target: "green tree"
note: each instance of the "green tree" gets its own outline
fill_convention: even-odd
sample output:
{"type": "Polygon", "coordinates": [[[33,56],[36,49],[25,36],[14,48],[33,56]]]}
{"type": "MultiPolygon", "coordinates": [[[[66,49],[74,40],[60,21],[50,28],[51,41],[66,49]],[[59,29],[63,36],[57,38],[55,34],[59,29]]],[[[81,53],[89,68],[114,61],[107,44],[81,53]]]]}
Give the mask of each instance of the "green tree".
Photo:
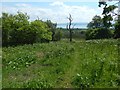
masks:
{"type": "Polygon", "coordinates": [[[55,41],[55,35],[57,28],[56,30],[57,24],[58,23],[52,23],[51,20],[47,20],[46,23],[48,25],[49,29],[52,33],[52,41],[55,41]]]}
{"type": "Polygon", "coordinates": [[[32,43],[34,42],[29,39],[33,38],[29,36],[31,32],[30,31],[29,21],[27,20],[29,20],[29,16],[25,13],[25,14],[21,12],[17,12],[17,14],[13,16],[13,20],[11,24],[10,22],[9,25],[11,25],[11,30],[9,34],[10,38],[9,37],[10,41],[9,39],[10,43],[11,44],[15,44],[15,45],[19,44],[32,43]]]}
{"type": "Polygon", "coordinates": [[[62,36],[62,31],[57,29],[55,33],[54,40],[55,41],[60,41],[62,36]]]}
{"type": "Polygon", "coordinates": [[[93,39],[100,39],[111,38],[112,36],[112,34],[110,30],[106,30],[105,28],[97,28],[93,29],[90,29],[86,31],[86,40],[93,39]]]}
{"type": "Polygon", "coordinates": [[[17,30],[14,29],[10,34],[11,38],[10,39],[10,44],[14,45],[21,44],[32,44],[36,42],[36,33],[32,28],[30,25],[24,25],[26,26],[22,26],[22,27],[17,29],[17,30]]]}
{"type": "MultiPolygon", "coordinates": [[[[114,36],[115,40],[117,38],[120,38],[120,20],[117,20],[114,25],[115,29],[114,36]]],[[[120,16],[117,18],[120,19],[120,16]]]]}
{"type": "Polygon", "coordinates": [[[40,20],[36,20],[32,22],[31,23],[31,28],[35,31],[36,31],[37,36],[36,34],[37,40],[38,43],[39,41],[42,42],[50,42],[48,41],[52,40],[52,34],[50,30],[49,32],[49,28],[46,23],[40,20]]]}
{"type": "Polygon", "coordinates": [[[62,32],[58,29],[57,28],[57,23],[54,23],[50,21],[52,20],[47,20],[46,23],[49,28],[49,29],[52,33],[52,41],[59,41],[60,40],[62,36],[62,32]]]}
{"type": "Polygon", "coordinates": [[[103,18],[101,19],[97,17],[97,20],[95,16],[92,20],[93,21],[88,24],[88,28],[92,28],[91,27],[95,29],[92,30],[88,30],[86,33],[86,39],[95,39],[108,38],[112,37],[112,32],[111,34],[110,27],[112,26],[113,16],[112,15],[114,14],[110,13],[115,9],[117,8],[117,6],[111,5],[108,6],[106,3],[107,2],[99,2],[99,7],[101,7],[101,5],[104,5],[103,11],[102,16],[103,14],[103,18]],[[100,24],[98,24],[99,21],[100,24]]]}
{"type": "MultiPolygon", "coordinates": [[[[104,16],[103,21],[105,22],[103,22],[105,27],[108,28],[113,24],[109,21],[112,21],[113,20],[113,16],[112,16],[111,12],[117,8],[117,6],[113,5],[107,6],[107,4],[105,3],[99,3],[99,6],[103,5],[101,4],[105,5],[104,10],[103,8],[103,13],[102,13],[104,16]]],[[[118,20],[116,22],[114,26],[115,27],[114,38],[120,38],[120,16],[118,14],[114,13],[114,17],[116,14],[118,16],[118,20]]]]}
{"type": "Polygon", "coordinates": [[[113,18],[111,12],[112,11],[117,8],[116,6],[112,5],[108,6],[109,7],[105,6],[102,14],[103,14],[103,23],[105,28],[108,28],[112,26],[111,20],[112,22],[113,20],[113,18]]]}
{"type": "Polygon", "coordinates": [[[110,21],[107,19],[111,18],[108,16],[109,17],[104,16],[102,19],[101,17],[96,15],[97,16],[94,16],[91,22],[87,25],[88,29],[86,33],[86,37],[87,41],[89,39],[98,39],[111,38],[112,36],[112,34],[110,30],[109,29],[109,28],[111,26],[111,23],[109,22],[110,23],[106,22],[106,21],[110,21]],[[109,27],[109,24],[110,24],[110,25],[109,27]]]}
{"type": "Polygon", "coordinates": [[[112,22],[113,20],[113,18],[111,12],[118,7],[114,5],[109,5],[109,6],[105,3],[99,3],[99,7],[101,7],[101,5],[104,5],[103,11],[102,16],[103,14],[103,27],[107,29],[112,26],[111,20],[112,22]]]}
{"type": "Polygon", "coordinates": [[[13,26],[14,16],[12,14],[4,13],[2,13],[2,18],[1,16],[2,24],[2,44],[3,46],[7,46],[7,45],[9,42],[10,34],[9,36],[10,31],[12,31],[14,24],[13,26]]]}
{"type": "Polygon", "coordinates": [[[93,29],[98,28],[99,28],[103,26],[102,22],[102,18],[101,17],[96,15],[96,16],[93,17],[91,22],[90,23],[89,22],[87,26],[90,30],[90,28],[95,28],[93,29]]]}
{"type": "Polygon", "coordinates": [[[2,22],[2,27],[3,31],[2,32],[3,46],[11,45],[26,44],[31,44],[39,41],[42,42],[50,41],[52,38],[52,33],[50,32],[48,27],[46,23],[42,21],[38,20],[36,20],[32,22],[29,21],[29,17],[26,13],[18,12],[16,12],[18,13],[14,15],[6,13],[2,13],[2,18],[1,16],[2,22]]]}

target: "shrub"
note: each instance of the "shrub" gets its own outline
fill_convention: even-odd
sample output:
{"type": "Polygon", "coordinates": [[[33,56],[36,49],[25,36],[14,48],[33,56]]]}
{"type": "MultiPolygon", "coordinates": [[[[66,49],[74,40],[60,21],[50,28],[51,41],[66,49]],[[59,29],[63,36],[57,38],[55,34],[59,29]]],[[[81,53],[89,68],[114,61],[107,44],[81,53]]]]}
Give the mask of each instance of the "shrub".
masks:
{"type": "Polygon", "coordinates": [[[10,40],[9,44],[13,45],[22,44],[33,44],[36,40],[37,36],[36,38],[37,35],[35,31],[31,29],[33,28],[30,27],[30,25],[26,25],[28,26],[24,26],[16,30],[12,30],[10,34],[10,40]]]}
{"type": "Polygon", "coordinates": [[[103,28],[98,28],[94,29],[89,29],[86,33],[86,38],[87,40],[92,39],[98,39],[111,38],[112,36],[112,32],[110,30],[103,28]]]}
{"type": "Polygon", "coordinates": [[[38,20],[34,20],[36,21],[31,22],[31,27],[36,33],[36,42],[50,42],[48,41],[52,40],[52,33],[53,32],[49,31],[49,29],[46,23],[42,21],[38,20]]]}
{"type": "Polygon", "coordinates": [[[115,26],[114,38],[120,38],[120,21],[117,21],[114,26],[115,26]]]}
{"type": "Polygon", "coordinates": [[[62,33],[59,29],[57,32],[56,30],[54,37],[54,41],[60,41],[62,36],[62,33]]]}
{"type": "Polygon", "coordinates": [[[21,12],[19,12],[15,15],[14,15],[6,13],[2,13],[2,17],[1,16],[0,20],[2,19],[2,40],[3,38],[2,42],[3,41],[2,45],[5,46],[12,45],[27,44],[32,44],[36,42],[50,42],[48,41],[52,40],[52,33],[53,32],[49,31],[49,29],[46,23],[40,20],[36,20],[32,22],[29,22],[29,17],[28,15],[21,12]]]}

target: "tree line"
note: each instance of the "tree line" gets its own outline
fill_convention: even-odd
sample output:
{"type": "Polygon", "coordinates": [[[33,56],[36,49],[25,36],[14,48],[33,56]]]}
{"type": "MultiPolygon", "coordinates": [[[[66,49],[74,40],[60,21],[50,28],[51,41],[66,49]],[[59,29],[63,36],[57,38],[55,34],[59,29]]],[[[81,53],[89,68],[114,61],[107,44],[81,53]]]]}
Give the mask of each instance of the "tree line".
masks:
{"type": "MultiPolygon", "coordinates": [[[[82,35],[86,40],[92,39],[96,39],[113,38],[120,38],[120,16],[114,13],[114,15],[110,13],[113,11],[113,10],[117,8],[117,7],[113,5],[107,6],[107,4],[106,3],[102,3],[104,6],[102,16],[103,14],[103,17],[97,16],[97,15],[93,17],[92,21],[88,23],[87,27],[89,29],[81,31],[75,30],[73,29],[75,28],[71,28],[72,23],[73,19],[70,13],[68,18],[67,16],[68,21],[69,19],[69,23],[67,26],[65,30],[57,28],[57,23],[54,23],[50,20],[45,21],[39,20],[39,18],[33,21],[30,21],[30,17],[26,14],[28,13],[17,12],[17,14],[2,13],[2,17],[0,17],[0,27],[2,31],[2,46],[17,45],[27,44],[31,44],[39,42],[39,43],[46,42],[55,41],[59,41],[62,37],[66,37],[70,39],[70,43],[71,42],[73,37],[78,37],[78,35],[82,35]],[[112,21],[114,20],[113,17],[115,15],[117,15],[117,19],[113,25],[112,21]],[[68,36],[65,36],[66,34],[68,36]],[[63,34],[64,36],[62,36],[63,34]]],[[[102,4],[98,5],[101,6],[101,5],[102,4]]]]}
{"type": "Polygon", "coordinates": [[[14,14],[2,13],[2,17],[0,19],[2,27],[2,46],[17,45],[28,44],[32,44],[38,42],[42,42],[57,41],[61,39],[61,33],[58,29],[57,31],[56,28],[57,24],[52,22],[51,21],[51,20],[44,21],[37,19],[33,21],[28,20],[31,18],[26,14],[28,13],[17,12],[17,14],[13,15],[14,14]]]}

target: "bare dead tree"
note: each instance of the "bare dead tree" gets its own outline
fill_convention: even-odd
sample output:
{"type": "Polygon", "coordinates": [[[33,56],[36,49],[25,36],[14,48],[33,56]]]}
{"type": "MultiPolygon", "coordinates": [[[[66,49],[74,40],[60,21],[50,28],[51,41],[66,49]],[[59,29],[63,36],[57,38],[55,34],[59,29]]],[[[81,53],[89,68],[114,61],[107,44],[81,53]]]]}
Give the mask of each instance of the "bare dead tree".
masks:
{"type": "Polygon", "coordinates": [[[73,19],[70,13],[68,18],[67,16],[68,21],[69,19],[69,24],[67,26],[67,30],[69,30],[70,34],[70,42],[72,42],[72,31],[71,27],[73,19]]]}

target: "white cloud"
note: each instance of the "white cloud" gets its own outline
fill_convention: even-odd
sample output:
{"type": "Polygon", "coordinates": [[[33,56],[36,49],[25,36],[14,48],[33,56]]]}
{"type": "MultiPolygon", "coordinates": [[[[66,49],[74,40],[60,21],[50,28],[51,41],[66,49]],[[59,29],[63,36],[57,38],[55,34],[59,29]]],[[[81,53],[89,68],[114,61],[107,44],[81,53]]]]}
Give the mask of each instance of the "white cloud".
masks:
{"type": "Polygon", "coordinates": [[[93,8],[86,6],[73,6],[67,5],[62,2],[58,1],[54,2],[49,5],[49,8],[45,7],[41,7],[35,6],[37,7],[28,4],[22,3],[24,4],[17,4],[14,6],[3,6],[3,11],[5,11],[11,13],[17,13],[15,12],[20,11],[28,13],[28,15],[30,15],[31,20],[37,19],[37,17],[38,15],[40,19],[45,20],[49,19],[53,21],[53,22],[62,23],[68,22],[67,17],[69,14],[69,13],[71,14],[73,18],[73,22],[90,22],[93,17],[94,15],[95,17],[95,15],[100,13],[101,14],[100,10],[102,9],[98,8],[93,8]]]}
{"type": "MultiPolygon", "coordinates": [[[[43,2],[43,0],[2,0],[2,2],[43,2]]],[[[58,0],[56,1],[69,2],[98,2],[100,0],[88,0],[90,1],[86,0],[58,0]]],[[[44,2],[51,2],[49,1],[54,2],[57,0],[44,0],[44,2]]]]}
{"type": "Polygon", "coordinates": [[[56,11],[57,16],[61,17],[60,21],[61,19],[61,22],[67,22],[67,18],[66,18],[69,14],[70,13],[72,15],[74,23],[75,22],[89,22],[92,18],[94,16],[97,14],[99,14],[99,11],[102,10],[98,8],[96,9],[86,6],[72,6],[66,5],[62,2],[58,2],[58,1],[53,3],[50,5],[54,7],[54,11],[56,11]]]}
{"type": "Polygon", "coordinates": [[[20,7],[25,7],[23,8],[28,7],[32,7],[28,4],[23,3],[21,4],[15,4],[15,6],[20,7]]]}
{"type": "MultiPolygon", "coordinates": [[[[43,0],[2,0],[2,2],[43,2],[43,0]]],[[[98,2],[100,0],[88,0],[90,1],[86,0],[58,0],[56,1],[69,2],[98,2]]],[[[57,0],[44,0],[44,2],[51,2],[49,1],[54,2],[57,0]]]]}
{"type": "Polygon", "coordinates": [[[50,4],[52,6],[64,6],[63,2],[57,1],[50,4]]]}

